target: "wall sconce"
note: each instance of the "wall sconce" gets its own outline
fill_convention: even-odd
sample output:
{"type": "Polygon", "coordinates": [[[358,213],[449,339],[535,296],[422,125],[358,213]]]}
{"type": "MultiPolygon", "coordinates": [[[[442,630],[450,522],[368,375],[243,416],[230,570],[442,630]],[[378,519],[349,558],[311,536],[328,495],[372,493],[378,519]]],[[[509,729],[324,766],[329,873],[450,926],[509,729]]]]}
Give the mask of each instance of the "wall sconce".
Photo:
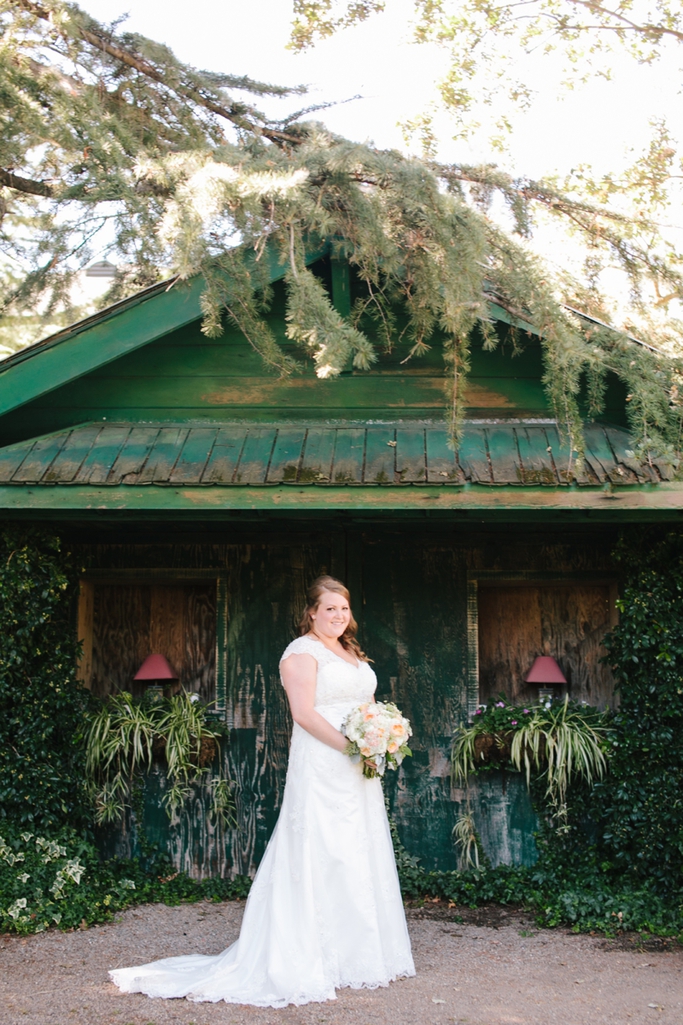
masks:
{"type": "Polygon", "coordinates": [[[563,684],[567,682],[556,660],[549,656],[537,656],[530,670],[525,679],[526,683],[539,684],[539,701],[550,699],[554,696],[554,685],[563,684]]]}
{"type": "Polygon", "coordinates": [[[177,681],[178,677],[171,668],[166,658],[160,654],[152,654],[146,657],[133,679],[147,684],[146,690],[158,698],[163,697],[164,687],[173,681],[177,681]]]}

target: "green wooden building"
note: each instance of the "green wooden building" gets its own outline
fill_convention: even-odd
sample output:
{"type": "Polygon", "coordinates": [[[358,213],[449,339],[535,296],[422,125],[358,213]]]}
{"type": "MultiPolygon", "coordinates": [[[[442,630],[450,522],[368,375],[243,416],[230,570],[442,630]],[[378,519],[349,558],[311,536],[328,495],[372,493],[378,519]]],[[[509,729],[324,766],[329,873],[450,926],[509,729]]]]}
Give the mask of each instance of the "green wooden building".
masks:
{"type": "MultiPolygon", "coordinates": [[[[198,796],[181,821],[169,826],[158,803],[164,775],[155,771],[147,792],[146,827],[192,875],[253,873],[275,822],[284,784],[290,723],[278,675],[278,658],[293,634],[308,581],[329,571],[349,584],[364,648],[374,660],[381,697],[392,697],[415,724],[414,755],[386,785],[401,840],[428,867],[454,868],[457,858],[451,834],[464,795],[450,783],[449,750],[455,729],[479,703],[500,692],[527,702],[537,695],[523,680],[537,654],[553,655],[564,672],[570,696],[602,706],[613,702],[613,682],[600,643],[615,620],[619,578],[610,555],[620,526],[641,522],[681,522],[683,489],[666,463],[640,463],[633,455],[625,420],[625,390],[616,378],[609,379],[604,419],[585,425],[586,459],[578,480],[569,469],[569,453],[542,390],[542,346],[532,327],[489,302],[500,344],[490,353],[474,338],[464,435],[457,451],[449,447],[444,419],[446,381],[438,337],[425,359],[405,362],[407,347],[399,343],[367,372],[348,371],[335,379],[317,380],[311,371],[282,380],[268,373],[244,336],[230,327],[214,341],[201,334],[201,279],[148,289],[0,363],[0,506],[4,520],[46,523],[76,547],[84,567],[76,627],[83,644],[81,680],[99,696],[133,686],[133,676],[148,653],[164,653],[186,687],[211,702],[230,730],[224,769],[237,785],[238,828],[213,827],[198,796]]],[[[533,814],[524,787],[515,777],[488,774],[474,786],[475,819],[492,863],[534,861],[533,814]]],[[[356,286],[347,265],[322,251],[311,259],[339,311],[346,312],[356,286]]],[[[285,345],[283,270],[274,262],[271,328],[285,345]]],[[[128,823],[111,842],[123,853],[135,845],[135,831],[128,823]]]]}

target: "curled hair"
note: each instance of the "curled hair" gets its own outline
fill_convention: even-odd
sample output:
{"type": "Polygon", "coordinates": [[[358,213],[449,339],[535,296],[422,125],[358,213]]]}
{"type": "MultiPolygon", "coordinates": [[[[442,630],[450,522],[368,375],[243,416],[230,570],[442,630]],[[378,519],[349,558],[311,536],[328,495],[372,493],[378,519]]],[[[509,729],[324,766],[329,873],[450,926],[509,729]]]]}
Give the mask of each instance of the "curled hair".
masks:
{"type": "MultiPolygon", "coordinates": [[[[299,624],[299,631],[301,636],[310,633],[315,633],[315,628],[311,613],[315,612],[320,603],[321,597],[324,592],[331,592],[342,595],[350,604],[350,595],[348,590],[342,582],[330,576],[326,575],[316,578],[307,590],[307,603],[299,624]]],[[[370,661],[361,649],[356,637],[358,626],[351,613],[349,624],[339,640],[345,650],[351,653],[361,661],[370,661]]]]}

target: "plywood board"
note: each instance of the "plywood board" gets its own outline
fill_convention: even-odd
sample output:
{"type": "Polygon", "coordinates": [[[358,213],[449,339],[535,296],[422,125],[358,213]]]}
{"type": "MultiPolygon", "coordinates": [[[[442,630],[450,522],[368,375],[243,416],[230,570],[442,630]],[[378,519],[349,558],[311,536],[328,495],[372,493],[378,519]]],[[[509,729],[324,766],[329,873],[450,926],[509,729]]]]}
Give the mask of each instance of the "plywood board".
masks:
{"type": "Polygon", "coordinates": [[[487,586],[479,588],[479,652],[480,700],[484,702],[500,693],[517,704],[538,700],[538,686],[526,684],[525,679],[537,655],[549,655],[555,658],[567,680],[567,686],[558,688],[558,697],[567,692],[572,699],[603,707],[614,705],[614,682],[610,669],[600,662],[605,653],[602,641],[613,623],[614,590],[609,584],[574,583],[563,585],[487,586]]]}
{"type": "MultiPolygon", "coordinates": [[[[140,695],[146,685],[135,682],[133,678],[147,655],[155,653],[163,654],[178,677],[178,683],[171,686],[171,690],[183,689],[198,693],[207,704],[215,700],[216,674],[216,637],[217,625],[216,580],[210,580],[200,584],[145,583],[111,584],[96,582],[88,584],[92,590],[92,687],[100,698],[124,689],[140,695]]],[[[81,598],[80,615],[85,624],[87,617],[87,603],[81,598]]]]}

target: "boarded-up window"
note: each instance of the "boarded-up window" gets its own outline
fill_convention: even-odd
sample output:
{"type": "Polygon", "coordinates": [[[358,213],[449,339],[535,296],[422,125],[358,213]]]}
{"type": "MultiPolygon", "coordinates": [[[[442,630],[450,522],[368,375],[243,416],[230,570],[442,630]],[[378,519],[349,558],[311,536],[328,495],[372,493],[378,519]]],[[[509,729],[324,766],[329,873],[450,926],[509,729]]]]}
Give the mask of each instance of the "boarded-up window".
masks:
{"type": "Polygon", "coordinates": [[[567,681],[567,686],[557,688],[557,693],[569,693],[571,698],[601,707],[614,704],[614,682],[611,670],[600,661],[606,652],[601,641],[615,621],[615,589],[611,584],[577,583],[540,585],[488,584],[483,587],[480,582],[478,598],[479,668],[479,693],[481,703],[500,693],[516,703],[538,700],[538,685],[525,684],[525,678],[537,655],[549,655],[556,659],[567,681]]]}
{"type": "Polygon", "coordinates": [[[164,655],[185,689],[199,694],[204,701],[211,702],[216,698],[216,580],[199,583],[118,583],[94,582],[81,589],[81,637],[85,639],[82,678],[99,698],[123,689],[140,694],[144,685],[134,683],[133,678],[147,655],[157,653],[164,655]]]}

